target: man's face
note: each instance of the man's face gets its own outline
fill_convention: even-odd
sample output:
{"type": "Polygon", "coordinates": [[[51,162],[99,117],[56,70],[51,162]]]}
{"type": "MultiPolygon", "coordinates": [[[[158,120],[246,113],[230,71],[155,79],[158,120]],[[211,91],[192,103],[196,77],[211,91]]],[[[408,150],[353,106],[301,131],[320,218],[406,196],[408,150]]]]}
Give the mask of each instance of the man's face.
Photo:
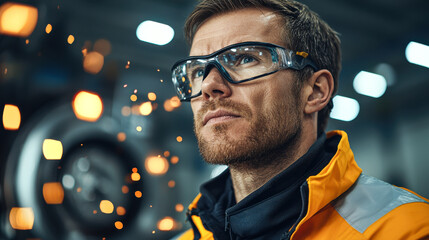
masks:
{"type": "MultiPolygon", "coordinates": [[[[263,158],[273,152],[280,152],[284,153],[299,139],[303,113],[299,95],[294,88],[296,79],[290,70],[282,70],[270,75],[247,82],[238,84],[232,84],[223,79],[217,68],[212,68],[202,84],[202,95],[191,100],[191,105],[194,115],[194,126],[201,154],[207,162],[215,164],[229,164],[245,163],[254,165],[267,164],[263,158]]],[[[283,46],[281,23],[280,17],[271,11],[250,8],[215,16],[210,18],[200,26],[194,37],[190,52],[190,56],[206,55],[232,44],[249,41],[266,42],[283,46]]]]}

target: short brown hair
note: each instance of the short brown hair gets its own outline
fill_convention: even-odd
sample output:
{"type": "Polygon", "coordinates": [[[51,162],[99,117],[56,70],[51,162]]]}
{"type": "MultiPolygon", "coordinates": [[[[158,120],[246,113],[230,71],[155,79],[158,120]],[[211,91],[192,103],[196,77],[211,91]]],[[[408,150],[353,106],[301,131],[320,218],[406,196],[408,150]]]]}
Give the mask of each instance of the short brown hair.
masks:
{"type": "MultiPolygon", "coordinates": [[[[304,51],[308,53],[311,58],[320,69],[327,69],[333,75],[334,81],[334,95],[338,87],[338,83],[339,73],[341,69],[341,56],[340,41],[337,33],[315,13],[309,9],[306,5],[292,0],[202,0],[188,17],[185,24],[185,37],[191,46],[195,33],[204,21],[213,16],[216,15],[246,8],[263,8],[271,10],[283,18],[284,22],[284,37],[285,45],[289,48],[296,51],[304,51]]],[[[332,106],[332,98],[330,103],[318,113],[318,131],[319,133],[325,130],[332,106]]],[[[308,67],[303,70],[296,73],[298,79],[297,84],[297,89],[300,90],[303,83],[306,80],[313,74],[313,70],[308,67]]]]}

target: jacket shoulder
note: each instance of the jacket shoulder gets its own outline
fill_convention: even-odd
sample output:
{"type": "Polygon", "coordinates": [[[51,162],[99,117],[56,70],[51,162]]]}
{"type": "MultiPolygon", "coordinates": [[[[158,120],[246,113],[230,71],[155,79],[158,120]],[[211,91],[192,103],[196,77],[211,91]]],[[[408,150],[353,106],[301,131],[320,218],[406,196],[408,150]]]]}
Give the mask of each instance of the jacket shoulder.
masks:
{"type": "Polygon", "coordinates": [[[404,234],[405,239],[419,239],[421,238],[416,236],[429,236],[429,219],[426,217],[429,216],[429,203],[423,198],[409,191],[392,185],[373,177],[367,176],[362,174],[354,185],[346,192],[333,202],[334,208],[345,221],[360,233],[372,239],[378,239],[377,236],[381,239],[402,239],[397,237],[404,234]],[[392,238],[388,238],[388,236],[393,236],[392,238]]]}

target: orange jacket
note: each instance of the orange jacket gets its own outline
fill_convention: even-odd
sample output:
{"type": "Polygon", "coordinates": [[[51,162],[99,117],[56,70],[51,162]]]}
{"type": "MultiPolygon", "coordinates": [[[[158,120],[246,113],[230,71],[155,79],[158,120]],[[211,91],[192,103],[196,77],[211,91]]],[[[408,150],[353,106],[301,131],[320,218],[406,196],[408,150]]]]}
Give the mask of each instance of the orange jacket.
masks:
{"type": "MultiPolygon", "coordinates": [[[[356,163],[348,141],[347,134],[342,131],[332,131],[327,134],[328,139],[336,134],[341,136],[336,153],[327,166],[318,174],[310,177],[306,180],[308,187],[308,198],[307,213],[291,230],[290,240],[313,239],[321,240],[326,239],[356,240],[365,239],[383,240],[400,239],[429,239],[429,205],[428,200],[408,190],[391,185],[375,178],[361,174],[361,170],[356,163]]],[[[214,239],[212,233],[205,229],[199,216],[192,215],[191,219],[198,230],[202,240],[214,239]]],[[[193,229],[189,229],[177,239],[181,240],[194,239],[193,229]]],[[[196,207],[201,195],[200,193],[189,206],[189,213],[196,207]]]]}

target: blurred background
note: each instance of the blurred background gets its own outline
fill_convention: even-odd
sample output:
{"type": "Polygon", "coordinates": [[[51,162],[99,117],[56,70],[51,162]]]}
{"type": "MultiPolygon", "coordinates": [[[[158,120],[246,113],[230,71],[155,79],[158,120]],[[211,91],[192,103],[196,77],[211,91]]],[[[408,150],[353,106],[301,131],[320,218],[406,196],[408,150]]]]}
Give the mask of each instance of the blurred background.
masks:
{"type": "MultiPolygon", "coordinates": [[[[201,160],[192,130],[192,114],[188,103],[180,103],[176,97],[170,79],[170,68],[175,61],[188,55],[189,48],[185,42],[182,29],[185,18],[196,4],[196,0],[74,0],[4,1],[0,2],[0,108],[3,124],[0,130],[0,239],[168,239],[189,227],[185,221],[186,208],[198,192],[199,185],[219,173],[225,168],[207,165],[201,160]]],[[[429,33],[428,0],[371,0],[351,1],[329,0],[322,1],[304,0],[306,4],[316,12],[342,35],[343,64],[338,95],[334,100],[335,105],[328,128],[346,130],[358,163],[366,173],[397,185],[409,188],[429,198],[429,110],[429,33]]]]}

